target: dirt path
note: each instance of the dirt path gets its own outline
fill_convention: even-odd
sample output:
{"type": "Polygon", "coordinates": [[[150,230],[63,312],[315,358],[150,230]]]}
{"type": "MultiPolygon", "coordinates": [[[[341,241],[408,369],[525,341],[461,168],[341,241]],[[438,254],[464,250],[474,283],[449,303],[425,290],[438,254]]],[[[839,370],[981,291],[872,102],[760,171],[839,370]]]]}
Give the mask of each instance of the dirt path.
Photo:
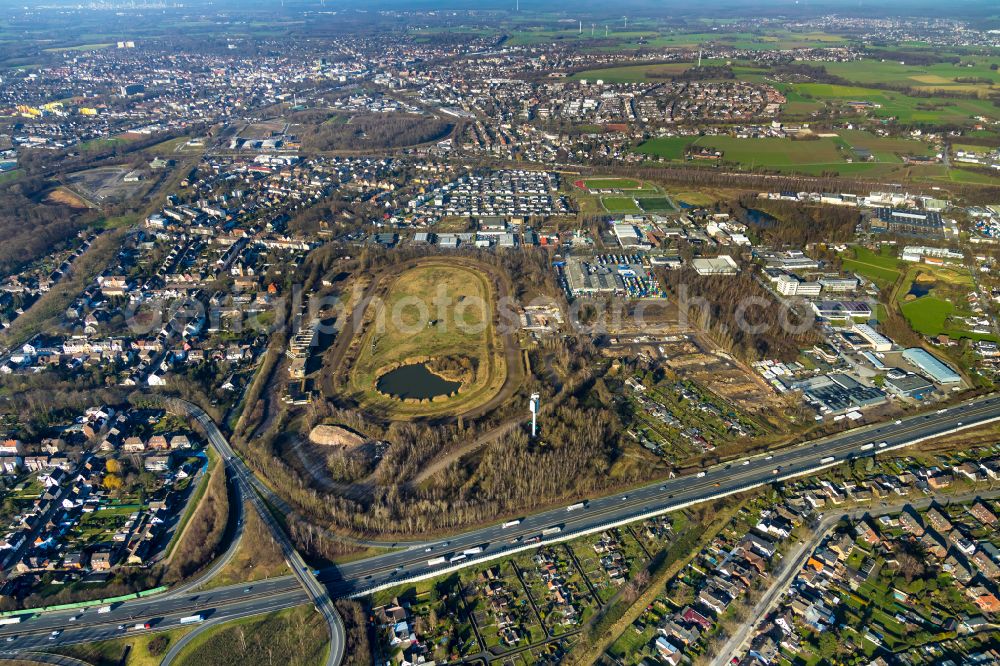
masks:
{"type": "Polygon", "coordinates": [[[444,455],[432,461],[425,467],[412,479],[411,483],[418,484],[445,469],[451,464],[489,444],[516,428],[524,420],[519,417],[508,420],[502,423],[495,428],[479,436],[458,448],[448,452],[444,455]]]}

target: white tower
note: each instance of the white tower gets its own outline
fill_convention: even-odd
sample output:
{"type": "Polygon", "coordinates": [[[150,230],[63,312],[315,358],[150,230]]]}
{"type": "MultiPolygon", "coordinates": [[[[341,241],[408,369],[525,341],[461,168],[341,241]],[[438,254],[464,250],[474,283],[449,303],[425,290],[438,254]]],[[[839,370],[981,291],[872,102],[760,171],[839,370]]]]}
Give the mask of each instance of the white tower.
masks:
{"type": "Polygon", "coordinates": [[[539,405],[539,401],[540,397],[538,393],[534,393],[530,396],[529,409],[532,417],[531,432],[532,439],[536,437],[537,429],[537,413],[539,405]]]}

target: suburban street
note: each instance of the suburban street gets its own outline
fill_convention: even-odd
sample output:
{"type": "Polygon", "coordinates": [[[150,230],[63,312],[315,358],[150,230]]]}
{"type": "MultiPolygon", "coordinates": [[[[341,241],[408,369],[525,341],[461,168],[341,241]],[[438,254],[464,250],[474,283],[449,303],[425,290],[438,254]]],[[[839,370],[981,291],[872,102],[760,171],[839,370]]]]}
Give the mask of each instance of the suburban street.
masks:
{"type": "Polygon", "coordinates": [[[959,495],[937,494],[925,498],[902,501],[875,507],[859,507],[854,509],[829,511],[821,514],[812,536],[808,541],[798,543],[784,557],[774,573],[771,583],[761,598],[747,615],[747,619],[728,640],[712,662],[712,666],[726,666],[731,658],[740,654],[747,640],[752,638],[754,629],[771,611],[787,590],[808,559],[830,530],[842,519],[856,520],[868,515],[875,517],[900,512],[907,504],[917,509],[926,508],[936,502],[950,503],[971,501],[977,498],[1000,498],[1000,489],[959,495]]]}
{"type": "MultiPolygon", "coordinates": [[[[333,609],[332,598],[365,595],[375,590],[427,577],[536,547],[538,543],[566,540],[780,480],[807,475],[853,458],[903,447],[946,434],[1000,420],[1000,396],[990,396],[885,424],[860,428],[820,440],[808,442],[770,454],[763,454],[706,469],[702,474],[679,477],[623,493],[591,500],[580,499],[572,505],[521,518],[519,523],[506,528],[499,524],[428,542],[322,570],[314,576],[283,535],[257,493],[249,492],[251,473],[220,436],[211,438],[250,498],[275,532],[296,574],[263,582],[219,588],[203,594],[172,596],[168,594],[123,603],[106,615],[89,608],[75,621],[69,620],[75,613],[67,611],[44,613],[18,624],[0,627],[0,638],[16,637],[10,642],[0,643],[0,653],[10,654],[47,645],[94,641],[121,635],[130,624],[150,622],[152,631],[176,625],[180,618],[200,612],[207,620],[242,617],[312,601],[321,609],[333,609]],[[431,565],[429,559],[458,557],[454,562],[431,565]],[[459,557],[465,549],[478,549],[482,551],[459,557]],[[58,630],[64,633],[53,637],[50,632],[58,630]]],[[[330,656],[339,660],[344,647],[342,626],[337,615],[334,646],[330,656]]],[[[215,425],[199,410],[191,414],[211,433],[215,425]]]]}

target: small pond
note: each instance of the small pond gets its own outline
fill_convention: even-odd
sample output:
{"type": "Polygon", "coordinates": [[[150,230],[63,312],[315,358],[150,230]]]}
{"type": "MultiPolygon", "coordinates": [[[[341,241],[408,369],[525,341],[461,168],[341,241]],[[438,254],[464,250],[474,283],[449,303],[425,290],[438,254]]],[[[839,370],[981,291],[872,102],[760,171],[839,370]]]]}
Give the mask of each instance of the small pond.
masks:
{"type": "Polygon", "coordinates": [[[417,363],[402,366],[390,371],[379,377],[376,383],[377,389],[382,393],[401,399],[431,399],[438,396],[449,395],[456,391],[461,386],[461,382],[447,380],[433,373],[422,363],[417,363]]]}
{"type": "Polygon", "coordinates": [[[921,283],[914,281],[911,285],[907,295],[912,295],[917,298],[927,295],[931,291],[932,285],[928,283],[921,283]]]}
{"type": "Polygon", "coordinates": [[[750,223],[756,226],[768,228],[777,223],[777,219],[771,215],[763,211],[755,209],[747,209],[747,218],[750,223]]]}

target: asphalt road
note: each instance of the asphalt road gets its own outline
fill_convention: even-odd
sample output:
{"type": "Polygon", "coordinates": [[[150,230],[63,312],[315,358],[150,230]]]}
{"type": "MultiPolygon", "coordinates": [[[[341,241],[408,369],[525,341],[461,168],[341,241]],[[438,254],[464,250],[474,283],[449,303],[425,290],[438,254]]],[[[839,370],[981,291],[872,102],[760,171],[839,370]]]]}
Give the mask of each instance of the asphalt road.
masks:
{"type": "Polygon", "coordinates": [[[205,412],[194,404],[179,400],[172,400],[173,404],[184,411],[199,423],[214,448],[222,455],[227,472],[234,478],[242,496],[250,500],[281,550],[299,584],[306,592],[318,611],[322,613],[328,624],[331,640],[326,666],[338,666],[343,658],[346,643],[345,628],[328,589],[321,584],[296,549],[282,527],[268,508],[260,494],[254,490],[256,480],[253,474],[238,456],[212,420],[205,412]]]}
{"type": "Polygon", "coordinates": [[[398,551],[324,570],[319,576],[335,595],[356,595],[409,578],[449,569],[448,564],[429,565],[428,560],[443,556],[450,559],[467,549],[482,548],[482,553],[473,554],[456,565],[491,557],[532,546],[528,541],[541,535],[543,530],[559,527],[560,532],[546,536],[543,540],[563,539],[664,512],[786,478],[805,475],[851,458],[889,450],[1000,418],[1000,396],[991,396],[972,402],[961,403],[942,412],[931,412],[876,426],[855,429],[838,435],[707,469],[703,476],[691,475],[676,478],[620,494],[587,501],[584,506],[573,510],[562,508],[524,517],[518,525],[507,528],[495,525],[398,551]],[[861,450],[867,443],[871,449],[861,450]]]}
{"type": "MultiPolygon", "coordinates": [[[[855,429],[838,435],[704,470],[704,475],[687,475],[618,494],[574,504],[575,508],[561,508],[522,518],[518,524],[505,528],[495,525],[329,568],[312,577],[297,555],[292,567],[296,575],[253,584],[249,593],[241,586],[219,588],[205,594],[172,598],[160,596],[125,603],[104,617],[89,609],[76,623],[69,622],[70,612],[48,613],[18,625],[0,626],[0,640],[18,634],[12,643],[0,642],[0,653],[37,648],[41,645],[99,639],[122,633],[117,627],[125,616],[133,617],[133,623],[160,617],[154,627],[168,626],[184,615],[206,612],[206,620],[218,613],[241,613],[264,612],[313,599],[332,608],[331,597],[355,596],[410,580],[437,575],[445,571],[536,546],[543,530],[559,527],[559,531],[545,535],[544,541],[563,540],[784,479],[806,475],[857,456],[875,454],[1000,419],[1000,395],[987,397],[881,425],[855,429]],[[451,563],[429,565],[429,559],[459,557],[464,549],[483,549],[451,563]],[[66,632],[48,643],[48,631],[65,628],[66,632]],[[310,583],[319,579],[320,589],[310,583]]],[[[243,483],[246,496],[261,501],[257,493],[248,492],[250,472],[223,441],[219,448],[243,483]]],[[[334,630],[334,651],[343,654],[343,624],[334,630]]],[[[274,521],[269,511],[264,511],[265,520],[274,521]]]]}
{"type": "Polygon", "coordinates": [[[49,649],[54,645],[98,641],[116,638],[135,631],[129,629],[137,624],[150,623],[150,632],[179,627],[181,618],[201,614],[206,621],[244,617],[308,603],[309,597],[291,575],[271,580],[214,589],[206,592],[168,598],[162,595],[118,604],[109,613],[99,613],[97,606],[86,610],[50,612],[38,615],[14,625],[3,625],[0,643],[0,654],[49,649]],[[54,638],[51,631],[63,631],[54,638]]]}

